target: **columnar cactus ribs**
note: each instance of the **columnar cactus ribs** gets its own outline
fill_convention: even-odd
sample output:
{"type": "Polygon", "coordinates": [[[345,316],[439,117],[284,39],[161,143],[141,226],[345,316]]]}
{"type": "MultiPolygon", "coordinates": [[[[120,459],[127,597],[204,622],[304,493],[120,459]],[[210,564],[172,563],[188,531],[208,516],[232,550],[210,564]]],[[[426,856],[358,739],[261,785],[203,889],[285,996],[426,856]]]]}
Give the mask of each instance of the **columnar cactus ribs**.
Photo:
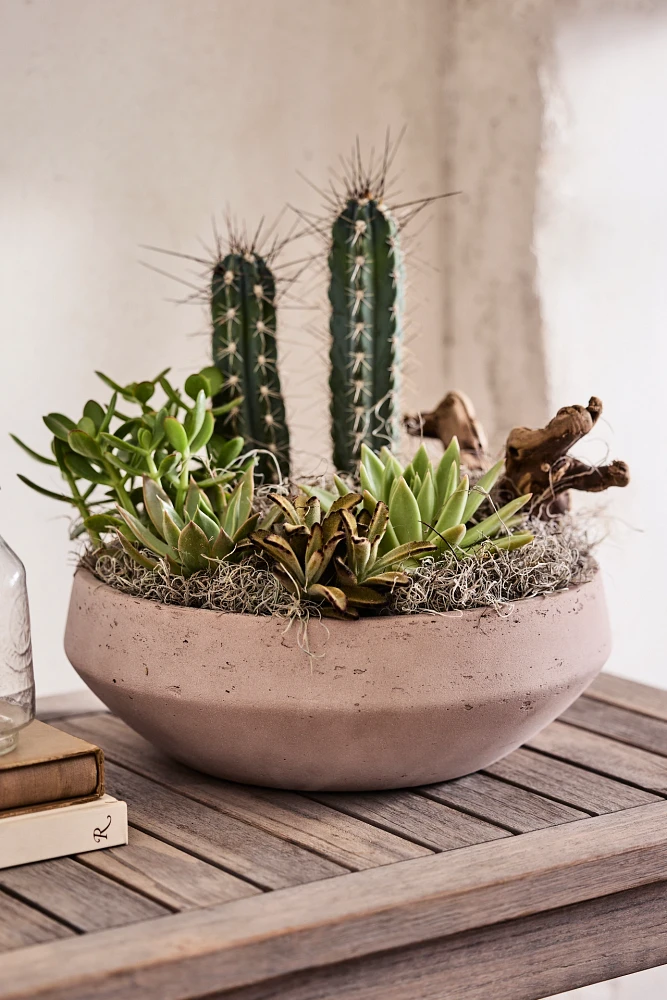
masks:
{"type": "Polygon", "coordinates": [[[399,432],[399,401],[401,349],[403,327],[404,275],[397,223],[384,203],[368,189],[349,194],[346,206],[334,221],[329,258],[331,318],[330,376],[333,452],[334,464],[339,471],[353,472],[358,465],[362,443],[378,452],[383,446],[396,446],[399,432]]]}
{"type": "Polygon", "coordinates": [[[276,460],[282,477],[287,477],[290,471],[289,436],[278,370],[276,335],[275,279],[266,259],[251,248],[232,246],[227,254],[220,257],[213,267],[210,298],[213,329],[212,342],[214,362],[224,377],[225,385],[216,403],[241,395],[242,403],[228,413],[221,415],[216,422],[216,431],[225,437],[239,435],[245,438],[247,447],[260,449],[271,454],[260,454],[256,469],[266,482],[274,482],[277,478],[276,460]]]}

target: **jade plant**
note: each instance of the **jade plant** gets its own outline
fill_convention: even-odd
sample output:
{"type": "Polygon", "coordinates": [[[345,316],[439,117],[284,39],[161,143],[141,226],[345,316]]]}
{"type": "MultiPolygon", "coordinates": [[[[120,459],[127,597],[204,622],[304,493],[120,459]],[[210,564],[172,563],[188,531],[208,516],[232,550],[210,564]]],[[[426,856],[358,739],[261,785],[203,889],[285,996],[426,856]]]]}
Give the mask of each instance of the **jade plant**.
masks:
{"type": "MultiPolygon", "coordinates": [[[[119,531],[128,542],[131,537],[138,539],[138,524],[148,531],[152,518],[147,496],[166,497],[181,521],[193,506],[194,489],[203,515],[226,510],[228,502],[225,492],[254,459],[241,456],[245,444],[240,436],[229,441],[214,433],[214,420],[240,402],[237,398],[214,407],[210,403],[223,386],[222,376],[214,366],[187,377],[183,394],[167,379],[168,369],[149,381],[135,382],[122,386],[101,373],[96,373],[113,392],[106,405],[89,399],[78,422],[61,413],[48,413],[43,419],[52,436],[50,457],[36,452],[15,435],[11,436],[30,456],[41,463],[58,469],[68,488],[68,493],[59,493],[41,486],[21,474],[20,479],[35,491],[67,504],[79,512],[73,534],[87,533],[94,548],[100,545],[105,534],[119,531]],[[152,403],[157,389],[165,395],[158,409],[152,403]]],[[[241,525],[234,521],[233,536],[241,525]]]]}
{"type": "Polygon", "coordinates": [[[360,508],[363,497],[357,493],[349,492],[334,501],[324,517],[318,497],[272,495],[271,499],[285,520],[279,527],[257,531],[250,538],[274,563],[274,575],[300,600],[307,599],[323,604],[322,612],[325,616],[356,619],[361,611],[377,610],[386,604],[393,588],[408,585],[411,580],[402,568],[436,552],[435,545],[423,542],[412,542],[398,546],[380,557],[379,551],[388,523],[388,511],[384,503],[378,502],[372,514],[360,508]]]}
{"type": "Polygon", "coordinates": [[[254,247],[231,236],[229,252],[219,256],[213,266],[210,289],[213,360],[222,376],[223,383],[215,402],[232,403],[216,419],[216,431],[224,436],[242,436],[250,448],[258,450],[257,472],[265,482],[274,482],[290,473],[290,440],[279,376],[276,339],[276,283],[270,264],[272,254],[262,257],[254,247]]]}
{"type": "MultiPolygon", "coordinates": [[[[433,465],[423,444],[411,462],[404,467],[386,447],[376,453],[362,444],[359,477],[365,509],[372,511],[380,500],[387,506],[389,518],[380,549],[383,553],[400,544],[419,541],[432,543],[439,557],[449,551],[461,556],[478,551],[480,547],[513,550],[531,542],[534,536],[530,531],[515,531],[525,520],[519,512],[530,501],[530,494],[515,498],[476,523],[471,523],[483,503],[487,500],[503,469],[503,461],[496,463],[471,487],[468,475],[462,475],[459,445],[454,437],[437,465],[433,465]]],[[[306,492],[315,493],[326,510],[335,500],[335,494],[310,487],[303,487],[306,492]]],[[[335,484],[339,495],[345,494],[350,488],[341,477],[335,476],[335,484]]]]}

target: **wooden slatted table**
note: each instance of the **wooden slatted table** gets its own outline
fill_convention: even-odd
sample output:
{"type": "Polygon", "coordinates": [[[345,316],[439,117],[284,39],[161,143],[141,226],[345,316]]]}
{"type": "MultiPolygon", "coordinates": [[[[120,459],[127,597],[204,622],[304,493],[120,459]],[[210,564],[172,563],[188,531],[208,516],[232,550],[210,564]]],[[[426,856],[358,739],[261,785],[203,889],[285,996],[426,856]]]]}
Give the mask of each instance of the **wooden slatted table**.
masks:
{"type": "Polygon", "coordinates": [[[233,785],[200,775],[165,759],[111,714],[64,717],[56,724],[105,748],[109,792],[127,801],[132,828],[129,846],[0,871],[0,998],[175,1000],[204,997],[249,1000],[531,1000],[667,962],[667,694],[604,674],[572,708],[528,745],[483,772],[459,780],[407,791],[360,794],[295,794],[233,785]]]}

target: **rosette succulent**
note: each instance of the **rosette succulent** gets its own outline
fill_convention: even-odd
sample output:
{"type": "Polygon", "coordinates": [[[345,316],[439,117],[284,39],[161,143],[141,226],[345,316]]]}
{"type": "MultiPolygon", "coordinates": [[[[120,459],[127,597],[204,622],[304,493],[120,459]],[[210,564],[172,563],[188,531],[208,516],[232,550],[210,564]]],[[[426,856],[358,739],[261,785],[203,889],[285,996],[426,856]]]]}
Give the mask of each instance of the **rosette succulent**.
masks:
{"type": "Polygon", "coordinates": [[[404,568],[435,552],[435,546],[427,542],[411,542],[398,546],[381,556],[379,552],[388,524],[388,511],[384,502],[377,503],[372,513],[360,508],[363,498],[359,493],[348,492],[331,502],[328,513],[323,517],[319,498],[300,496],[289,498],[274,494],[271,499],[284,521],[279,526],[254,532],[250,538],[273,562],[275,575],[295,596],[321,604],[323,615],[356,619],[360,610],[377,610],[387,604],[392,588],[410,584],[404,568]]]}
{"type": "MultiPolygon", "coordinates": [[[[514,499],[478,522],[473,520],[483,502],[487,500],[503,469],[503,462],[498,462],[471,485],[467,474],[461,474],[460,452],[457,439],[453,438],[437,466],[433,465],[423,445],[405,468],[388,449],[384,448],[377,454],[362,444],[359,478],[365,508],[372,512],[380,500],[388,507],[389,519],[379,550],[384,554],[398,545],[418,541],[426,541],[432,544],[440,557],[449,551],[461,556],[479,551],[481,547],[511,550],[531,542],[534,536],[528,531],[515,531],[525,521],[520,512],[530,499],[530,493],[514,499]]],[[[336,494],[304,486],[306,491],[317,495],[326,510],[333,501],[336,494]]],[[[349,490],[349,485],[337,475],[334,482],[340,496],[349,490]]]]}

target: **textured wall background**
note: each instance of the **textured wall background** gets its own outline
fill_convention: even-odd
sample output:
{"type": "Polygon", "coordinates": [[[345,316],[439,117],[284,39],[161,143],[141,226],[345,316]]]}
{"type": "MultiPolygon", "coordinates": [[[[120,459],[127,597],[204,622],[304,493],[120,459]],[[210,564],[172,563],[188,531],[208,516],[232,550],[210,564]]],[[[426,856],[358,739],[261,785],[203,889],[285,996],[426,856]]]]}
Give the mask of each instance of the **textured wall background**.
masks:
{"type": "MultiPolygon", "coordinates": [[[[80,685],[62,653],[62,635],[73,561],[61,509],[28,491],[14,477],[18,470],[36,479],[42,473],[6,436],[11,429],[37,446],[47,438],[39,416],[54,409],[75,414],[101,385],[92,373],[98,367],[120,380],[150,376],[169,363],[178,376],[209,360],[205,318],[197,309],[165,301],[189,291],[138,266],[143,242],[192,253],[211,237],[211,216],[230,206],[253,227],[264,213],[271,219],[287,202],[316,211],[320,199],[297,174],[298,168],[320,185],[358,135],[381,145],[386,127],[410,126],[397,166],[404,172],[399,184],[406,199],[444,190],[442,100],[444,9],[438,0],[362,0],[255,2],[241,6],[231,0],[199,0],[190,6],[178,0],[116,0],[113,4],[84,0],[6,1],[0,4],[0,131],[4,139],[0,168],[0,327],[2,331],[0,469],[0,531],[26,562],[32,602],[37,689],[44,695],[80,685]]],[[[323,334],[326,312],[300,309],[283,313],[280,339],[298,463],[307,471],[317,470],[323,450],[328,455],[323,334]]],[[[441,271],[418,263],[412,273],[412,363],[406,392],[413,405],[434,403],[444,388],[444,299],[441,271]]],[[[439,268],[444,235],[439,214],[419,239],[419,255],[439,268]]],[[[324,286],[314,267],[299,287],[308,302],[321,302],[324,286]]],[[[190,279],[189,269],[167,260],[166,268],[190,279]]],[[[294,257],[308,250],[297,243],[294,257]]]]}

